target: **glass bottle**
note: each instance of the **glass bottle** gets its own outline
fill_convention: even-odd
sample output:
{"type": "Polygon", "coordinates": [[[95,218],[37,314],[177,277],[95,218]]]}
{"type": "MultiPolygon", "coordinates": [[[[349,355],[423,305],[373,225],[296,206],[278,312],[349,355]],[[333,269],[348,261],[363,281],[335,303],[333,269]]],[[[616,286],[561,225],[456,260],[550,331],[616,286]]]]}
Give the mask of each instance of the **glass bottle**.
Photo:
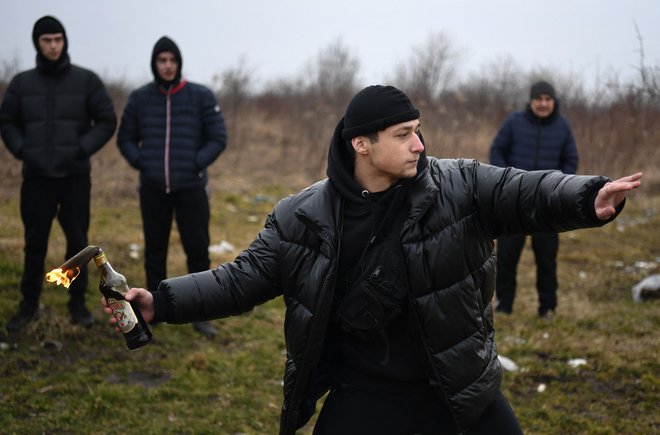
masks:
{"type": "Polygon", "coordinates": [[[147,324],[142,317],[139,309],[136,304],[125,300],[124,295],[128,292],[129,288],[125,277],[121,274],[115,271],[107,260],[105,253],[101,253],[93,257],[101,276],[99,290],[105,297],[109,306],[112,310],[115,317],[118,320],[117,325],[123,334],[126,341],[126,345],[129,350],[135,350],[151,342],[152,338],[152,334],[147,324]]]}

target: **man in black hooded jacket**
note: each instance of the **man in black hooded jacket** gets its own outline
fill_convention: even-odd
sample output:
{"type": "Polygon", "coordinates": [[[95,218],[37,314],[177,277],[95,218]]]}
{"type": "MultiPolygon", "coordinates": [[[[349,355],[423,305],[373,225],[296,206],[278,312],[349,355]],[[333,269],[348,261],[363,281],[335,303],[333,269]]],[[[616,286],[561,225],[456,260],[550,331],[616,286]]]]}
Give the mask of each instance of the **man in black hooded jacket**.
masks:
{"type": "Polygon", "coordinates": [[[495,287],[494,237],[504,234],[561,231],[605,225],[620,212],[627,192],[640,186],[640,173],[611,182],[605,177],[572,176],[550,171],[528,172],[511,168],[499,168],[469,160],[442,160],[425,156],[418,111],[405,94],[391,86],[368,86],[353,97],[336,129],[329,150],[327,178],[278,203],[257,238],[235,260],[216,269],[164,280],[155,292],[134,288],[125,297],[137,303],[146,321],[180,323],[237,315],[280,295],[287,306],[284,331],[287,348],[280,433],[292,434],[314,414],[316,401],[329,391],[313,432],[317,434],[384,434],[521,433],[516,417],[500,392],[501,369],[495,345],[491,302],[495,287]]]}
{"type": "MultiPolygon", "coordinates": [[[[6,325],[8,332],[18,332],[38,316],[40,296],[44,279],[44,266],[52,220],[57,216],[66,238],[66,258],[70,258],[89,244],[87,240],[90,215],[91,168],[90,159],[111,137],[116,127],[116,117],[112,103],[100,79],[92,72],[71,64],[67,50],[68,42],[64,27],[55,17],[45,16],[36,21],[32,34],[33,42],[37,51],[36,68],[18,74],[11,80],[0,108],[0,130],[5,144],[14,157],[23,162],[22,171],[23,178],[20,197],[20,209],[24,227],[25,248],[23,273],[20,288],[22,296],[18,312],[6,325]]],[[[94,320],[85,303],[85,292],[88,281],[86,267],[82,267],[80,275],[71,286],[68,307],[72,322],[89,328],[94,320]]]]}

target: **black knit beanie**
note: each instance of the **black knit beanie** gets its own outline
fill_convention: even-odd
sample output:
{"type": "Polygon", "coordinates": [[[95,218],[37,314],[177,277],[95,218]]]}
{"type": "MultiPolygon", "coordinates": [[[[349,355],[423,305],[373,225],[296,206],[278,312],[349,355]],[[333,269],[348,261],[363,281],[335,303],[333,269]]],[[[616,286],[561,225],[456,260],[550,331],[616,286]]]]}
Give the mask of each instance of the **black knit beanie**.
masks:
{"type": "Polygon", "coordinates": [[[548,95],[553,99],[555,99],[555,90],[553,86],[549,83],[545,81],[540,81],[532,85],[530,92],[530,99],[537,99],[540,95],[544,94],[548,95]]]}
{"type": "Polygon", "coordinates": [[[182,58],[178,47],[175,42],[166,36],[162,36],[156,43],[153,48],[151,60],[151,67],[155,80],[162,85],[169,86],[180,81],[182,73],[182,58]],[[156,65],[156,56],[163,52],[169,52],[173,53],[178,64],[177,75],[173,81],[165,81],[159,76],[156,65]]]}
{"type": "Polygon", "coordinates": [[[44,34],[51,34],[62,33],[64,37],[64,46],[62,54],[66,54],[68,45],[65,29],[61,23],[55,18],[51,16],[44,16],[36,21],[33,28],[32,35],[33,43],[38,53],[41,53],[39,42],[39,37],[44,34]]]}
{"type": "Polygon", "coordinates": [[[342,131],[342,136],[345,141],[357,136],[375,133],[395,124],[412,120],[419,118],[420,112],[413,105],[408,97],[400,90],[392,86],[373,85],[365,88],[354,96],[347,107],[344,118],[344,127],[342,131]]]}

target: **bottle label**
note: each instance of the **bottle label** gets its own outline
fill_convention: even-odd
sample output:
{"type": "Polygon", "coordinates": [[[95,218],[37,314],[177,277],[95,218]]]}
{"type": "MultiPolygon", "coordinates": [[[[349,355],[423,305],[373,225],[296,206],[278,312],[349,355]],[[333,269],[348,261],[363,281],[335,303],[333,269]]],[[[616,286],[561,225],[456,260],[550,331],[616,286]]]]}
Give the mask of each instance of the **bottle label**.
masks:
{"type": "Polygon", "coordinates": [[[117,325],[120,329],[122,333],[126,333],[132,330],[138,322],[137,318],[129,302],[112,298],[108,298],[107,303],[112,310],[114,316],[117,320],[117,325]]]}

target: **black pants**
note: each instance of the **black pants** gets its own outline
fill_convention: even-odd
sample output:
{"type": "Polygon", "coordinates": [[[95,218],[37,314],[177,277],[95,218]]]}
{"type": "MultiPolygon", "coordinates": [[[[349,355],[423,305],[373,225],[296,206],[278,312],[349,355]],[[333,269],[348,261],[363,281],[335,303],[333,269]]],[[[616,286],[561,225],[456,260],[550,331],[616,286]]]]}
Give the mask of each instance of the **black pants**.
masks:
{"type": "MultiPolygon", "coordinates": [[[[25,244],[23,276],[21,282],[21,290],[23,298],[21,305],[28,310],[37,309],[45,275],[45,259],[47,254],[49,237],[53,219],[57,217],[66,239],[66,247],[65,260],[70,258],[88,245],[87,235],[90,221],[90,197],[91,183],[89,175],[79,175],[60,178],[24,178],[21,188],[20,211],[24,227],[24,240],[25,244]]],[[[70,304],[84,304],[85,292],[88,282],[88,274],[86,265],[81,268],[79,276],[74,280],[69,289],[70,297],[70,304]]]]}
{"type": "Polygon", "coordinates": [[[183,248],[187,258],[188,273],[200,272],[209,269],[210,261],[208,252],[210,211],[208,195],[204,187],[170,193],[145,185],[140,186],[140,201],[145,242],[145,267],[147,283],[147,288],[151,291],[156,291],[161,280],[167,278],[167,256],[173,216],[175,217],[183,248]]]}
{"type": "MultiPolygon", "coordinates": [[[[332,390],[326,400],[317,420],[314,430],[314,435],[349,435],[353,434],[406,435],[420,434],[429,435],[451,435],[459,433],[446,405],[434,392],[419,393],[381,394],[348,387],[332,390]]],[[[516,417],[503,395],[499,391],[496,399],[484,412],[477,422],[466,432],[471,435],[487,434],[492,435],[514,435],[523,434],[516,417]]]]}
{"type": "MultiPolygon", "coordinates": [[[[536,283],[539,302],[539,313],[543,313],[556,308],[557,302],[557,257],[559,242],[559,238],[557,234],[532,235],[532,247],[534,252],[537,268],[537,279],[536,283]]],[[[517,267],[525,241],[525,236],[510,236],[497,239],[497,269],[496,292],[498,303],[498,309],[511,312],[514,301],[516,289],[516,275],[517,267]]]]}

